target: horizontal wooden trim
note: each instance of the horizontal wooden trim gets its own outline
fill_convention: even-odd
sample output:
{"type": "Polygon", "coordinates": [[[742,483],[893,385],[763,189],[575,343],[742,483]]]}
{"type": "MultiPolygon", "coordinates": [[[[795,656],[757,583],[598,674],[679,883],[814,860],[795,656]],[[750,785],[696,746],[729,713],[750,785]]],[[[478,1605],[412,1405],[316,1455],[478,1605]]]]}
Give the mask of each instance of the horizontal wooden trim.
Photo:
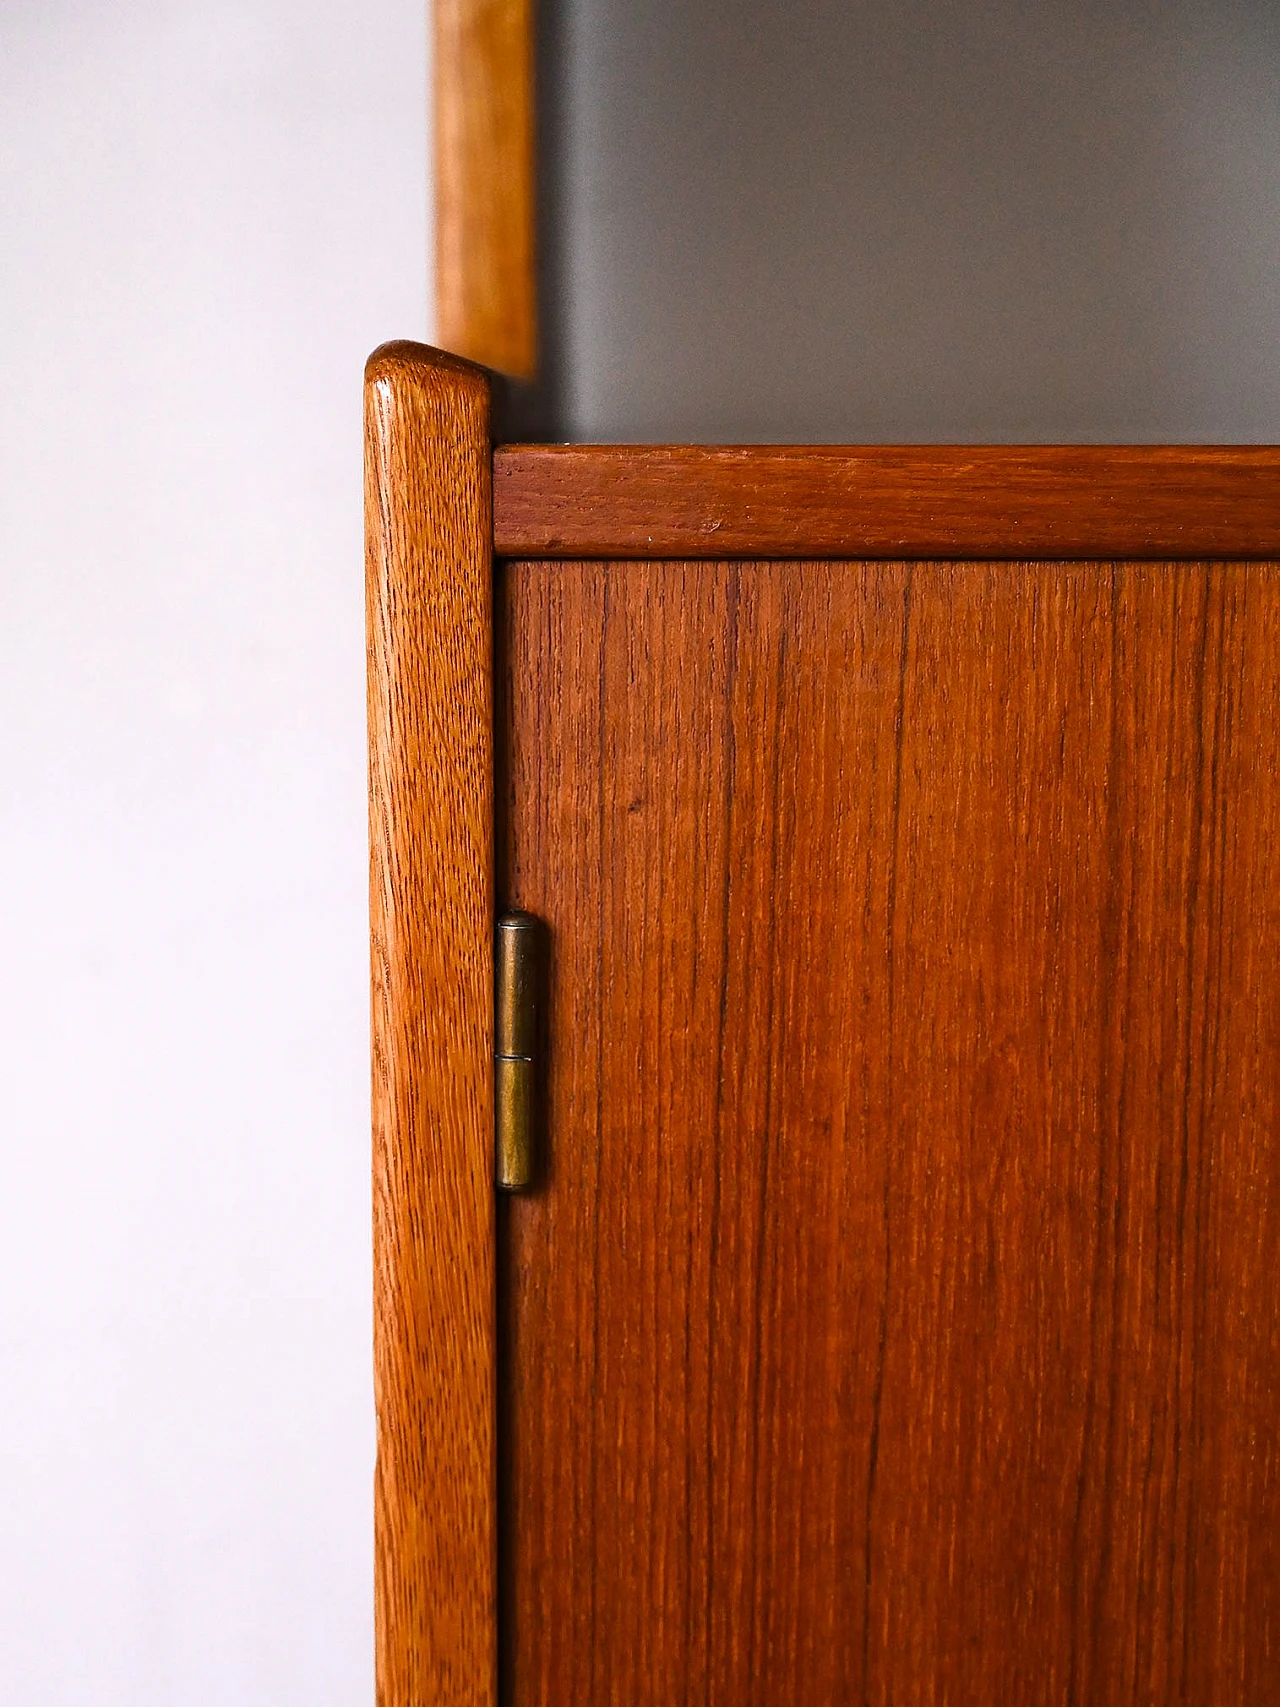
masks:
{"type": "Polygon", "coordinates": [[[848,557],[1205,559],[1280,556],[1280,447],[810,447],[536,446],[499,447],[494,458],[495,549],[505,557],[764,558],[848,557]]]}

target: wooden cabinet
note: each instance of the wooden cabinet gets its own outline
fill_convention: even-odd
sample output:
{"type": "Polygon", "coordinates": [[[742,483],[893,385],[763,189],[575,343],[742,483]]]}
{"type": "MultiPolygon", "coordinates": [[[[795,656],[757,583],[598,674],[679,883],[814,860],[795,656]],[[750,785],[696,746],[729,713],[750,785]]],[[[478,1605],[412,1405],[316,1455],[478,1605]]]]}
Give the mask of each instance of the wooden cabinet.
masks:
{"type": "Polygon", "coordinates": [[[369,460],[380,1698],[384,1707],[439,1703],[1081,1702],[1264,1703],[1280,1694],[1280,569],[1280,458],[1272,450],[491,450],[482,376],[415,346],[388,346],[369,366],[369,460]],[[494,1202],[491,936],[496,906],[534,911],[549,933],[545,1156],[534,1192],[494,1202]]]}

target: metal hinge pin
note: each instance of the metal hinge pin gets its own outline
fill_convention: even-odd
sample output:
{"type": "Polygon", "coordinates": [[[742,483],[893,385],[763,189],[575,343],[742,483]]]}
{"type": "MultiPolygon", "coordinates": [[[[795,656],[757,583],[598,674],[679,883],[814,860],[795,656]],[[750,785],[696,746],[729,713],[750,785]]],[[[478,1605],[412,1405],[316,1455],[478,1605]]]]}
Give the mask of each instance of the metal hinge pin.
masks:
{"type": "Polygon", "coordinates": [[[533,915],[514,910],[498,917],[495,939],[495,1101],[496,1183],[501,1190],[513,1191],[527,1190],[534,1182],[536,1145],[541,925],[533,915]]]}

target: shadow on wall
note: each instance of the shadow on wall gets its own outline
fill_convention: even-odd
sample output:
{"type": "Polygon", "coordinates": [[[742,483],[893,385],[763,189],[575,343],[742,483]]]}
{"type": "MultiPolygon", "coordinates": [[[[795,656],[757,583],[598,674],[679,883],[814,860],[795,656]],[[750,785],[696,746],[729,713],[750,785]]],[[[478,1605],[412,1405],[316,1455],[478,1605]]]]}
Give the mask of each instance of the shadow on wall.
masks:
{"type": "Polygon", "coordinates": [[[1280,8],[1271,3],[1127,0],[898,0],[543,0],[542,125],[546,385],[520,429],[589,440],[1032,441],[1269,441],[1280,438],[1280,8]]]}

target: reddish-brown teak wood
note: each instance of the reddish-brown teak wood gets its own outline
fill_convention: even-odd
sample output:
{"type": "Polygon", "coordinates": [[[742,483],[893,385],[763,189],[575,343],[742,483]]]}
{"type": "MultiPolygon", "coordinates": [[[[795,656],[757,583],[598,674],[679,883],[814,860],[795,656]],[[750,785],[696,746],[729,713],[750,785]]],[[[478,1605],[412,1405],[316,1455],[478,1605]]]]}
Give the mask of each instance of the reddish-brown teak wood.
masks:
{"type": "Polygon", "coordinates": [[[369,678],[373,1095],[374,1333],[377,1458],[375,1509],[377,1687],[379,1707],[492,1707],[496,1691],[494,1386],[495,1380],[492,1044],[492,868],[491,533],[488,387],[480,372],[418,345],[386,345],[370,359],[366,376],[366,497],[369,678]]]}
{"type": "Polygon", "coordinates": [[[512,445],[497,450],[494,467],[495,537],[498,554],[520,558],[973,558],[977,559],[1082,558],[1128,559],[1269,558],[1280,556],[1280,462],[1273,447],[946,446],[773,447],[512,445]]]}
{"type": "Polygon", "coordinates": [[[513,1702],[1018,1702],[1263,1704],[1280,1692],[1280,569],[1259,564],[539,562],[502,571],[500,740],[505,894],[549,921],[553,944],[548,1183],[510,1208],[499,1276],[508,1325],[500,1401],[508,1493],[503,1620],[513,1702]]]}
{"type": "Polygon", "coordinates": [[[1272,450],[503,450],[490,460],[487,386],[477,371],[415,346],[389,346],[371,360],[368,391],[376,1297],[378,1661],[380,1707],[496,1701],[499,1635],[509,1702],[889,1700],[1260,1703],[1280,1691],[1280,1003],[1280,567],[1276,496],[1280,458],[1272,450]],[[536,910],[552,927],[548,1162],[540,1190],[493,1217],[491,937],[495,897],[536,910]]]}

